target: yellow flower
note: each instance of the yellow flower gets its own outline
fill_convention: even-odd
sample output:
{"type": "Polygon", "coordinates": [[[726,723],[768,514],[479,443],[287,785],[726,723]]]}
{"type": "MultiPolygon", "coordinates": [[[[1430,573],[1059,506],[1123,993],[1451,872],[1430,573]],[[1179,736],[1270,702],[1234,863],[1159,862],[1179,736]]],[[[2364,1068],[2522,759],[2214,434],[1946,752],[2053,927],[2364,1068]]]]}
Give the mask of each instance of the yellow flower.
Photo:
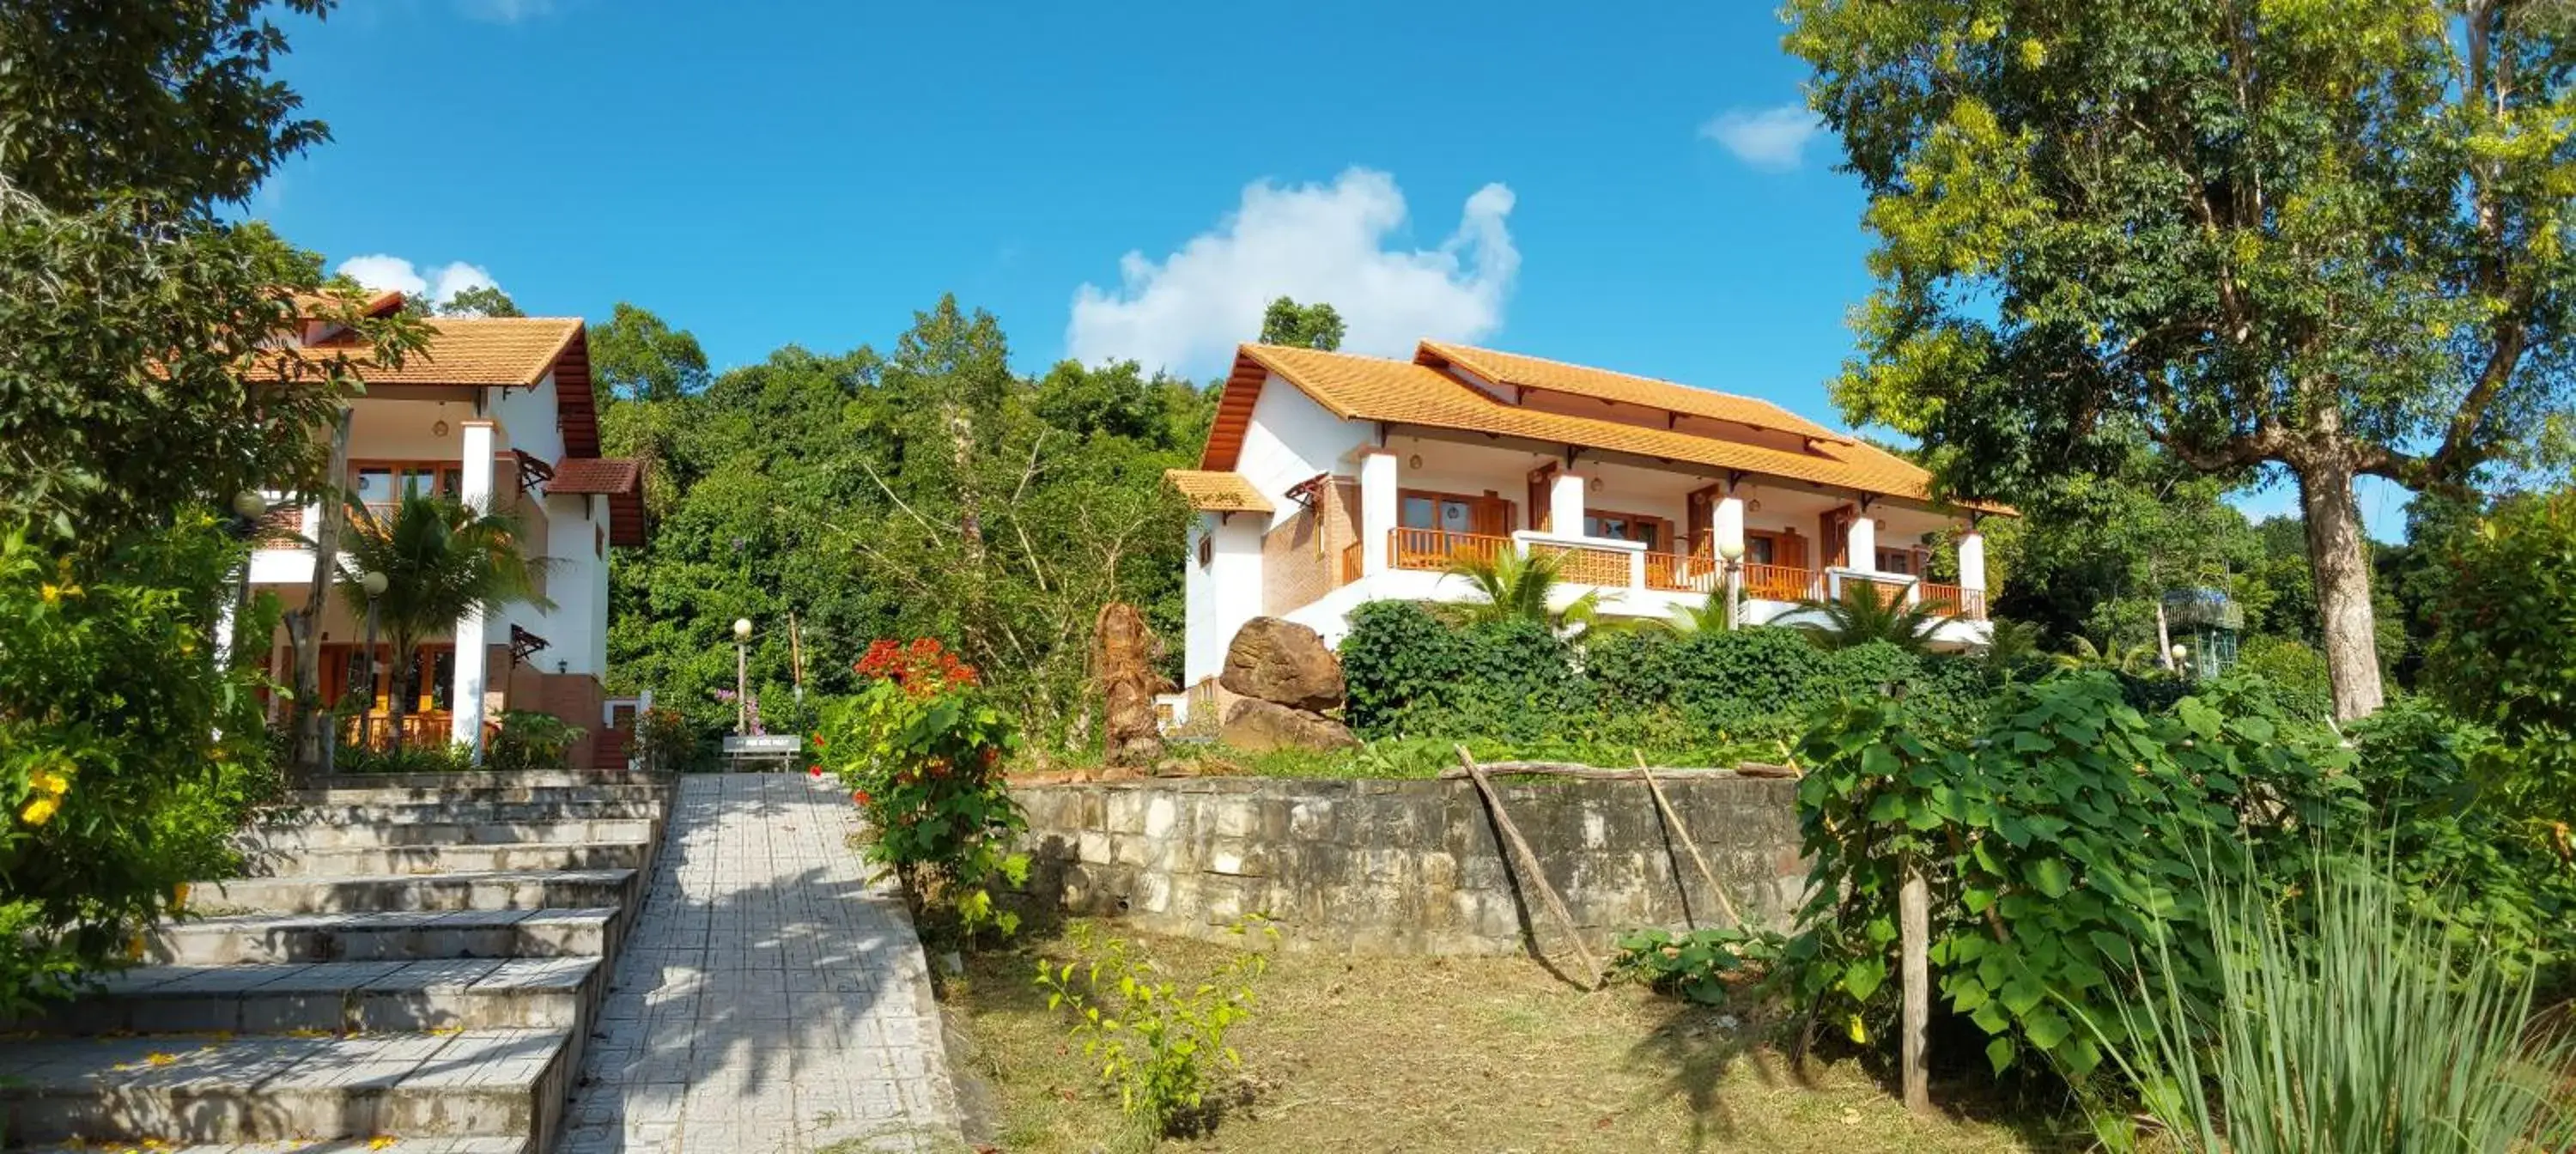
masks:
{"type": "Polygon", "coordinates": [[[29,825],[42,826],[59,810],[60,802],[58,798],[53,796],[40,796],[28,802],[20,812],[20,818],[29,825]]]}
{"type": "Polygon", "coordinates": [[[1861,1018],[1857,1014],[1850,1016],[1847,1025],[1847,1031],[1851,1041],[1857,1044],[1867,1044],[1868,1040],[1867,1032],[1861,1018]]]}
{"type": "Polygon", "coordinates": [[[58,798],[67,792],[70,786],[70,776],[55,770],[42,770],[31,776],[31,784],[42,793],[58,798]]]}
{"type": "Polygon", "coordinates": [[[173,891],[173,907],[177,909],[184,909],[187,904],[191,890],[190,884],[182,882],[175,885],[173,891]]]}

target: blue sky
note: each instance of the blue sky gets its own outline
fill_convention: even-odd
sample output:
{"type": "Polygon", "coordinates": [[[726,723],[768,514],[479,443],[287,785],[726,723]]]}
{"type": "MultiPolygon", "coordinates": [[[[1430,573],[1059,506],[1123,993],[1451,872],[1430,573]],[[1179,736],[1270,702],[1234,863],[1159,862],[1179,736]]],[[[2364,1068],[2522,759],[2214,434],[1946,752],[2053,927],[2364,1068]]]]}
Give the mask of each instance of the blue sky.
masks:
{"type": "MultiPolygon", "coordinates": [[[[1332,300],[1350,319],[1354,350],[1400,354],[1419,335],[1458,339],[1758,395],[1833,421],[1824,385],[1851,347],[1844,312],[1868,290],[1856,182],[1831,170],[1837,150],[1798,109],[1802,69],[1782,52],[1771,4],[1733,2],[1576,17],[1564,6],[1308,3],[1304,5],[683,3],[654,0],[366,0],[316,26],[298,20],[284,73],[337,138],[281,171],[251,207],[293,240],[371,281],[432,290],[492,280],[534,314],[601,316],[626,299],[696,332],[719,367],[756,361],[786,342],[831,351],[890,341],[944,291],[1001,316],[1023,370],[1067,356],[1133,356],[1207,379],[1273,294],[1332,300]]],[[[2374,532],[2396,534],[2401,502],[2364,491],[2374,532]]],[[[2286,485],[2247,500],[2263,512],[2292,507],[2286,485]]]]}

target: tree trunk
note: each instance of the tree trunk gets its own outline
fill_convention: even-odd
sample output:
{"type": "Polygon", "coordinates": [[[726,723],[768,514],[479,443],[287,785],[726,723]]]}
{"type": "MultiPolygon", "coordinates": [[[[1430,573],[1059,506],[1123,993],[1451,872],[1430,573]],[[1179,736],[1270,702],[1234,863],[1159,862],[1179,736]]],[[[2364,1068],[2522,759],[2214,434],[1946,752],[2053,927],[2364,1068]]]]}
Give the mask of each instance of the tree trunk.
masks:
{"type": "Polygon", "coordinates": [[[319,661],[319,621],[325,610],[332,577],[336,568],[340,524],[346,519],[341,490],[347,468],[351,423],[350,411],[344,407],[336,413],[326,475],[316,496],[322,510],[315,536],[315,562],[306,604],[295,612],[295,627],[289,631],[294,644],[295,672],[293,733],[295,737],[293,765],[298,772],[309,773],[321,766],[326,715],[322,708],[319,661]]]}
{"type": "Polygon", "coordinates": [[[2369,567],[2351,467],[2329,449],[2293,467],[2299,486],[2311,569],[2319,611],[2324,653],[2331,679],[2334,714],[2340,721],[2366,716],[2383,706],[2384,696],[2378,659],[2369,567]]]}

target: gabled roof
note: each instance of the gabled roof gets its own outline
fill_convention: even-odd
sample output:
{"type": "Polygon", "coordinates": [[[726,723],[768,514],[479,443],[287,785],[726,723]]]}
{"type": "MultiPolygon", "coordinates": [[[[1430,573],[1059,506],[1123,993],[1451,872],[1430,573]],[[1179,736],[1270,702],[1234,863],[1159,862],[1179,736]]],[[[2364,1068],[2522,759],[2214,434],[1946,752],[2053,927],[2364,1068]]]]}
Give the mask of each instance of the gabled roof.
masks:
{"type": "Polygon", "coordinates": [[[376,362],[370,342],[357,332],[340,332],[309,345],[291,345],[264,350],[244,375],[252,381],[277,381],[294,375],[309,378],[323,360],[346,357],[351,372],[369,387],[439,386],[533,388],[552,372],[557,384],[557,415],[568,456],[596,457],[599,447],[584,323],[580,318],[450,318],[424,319],[429,338],[426,346],[407,355],[398,367],[376,362]]]}
{"type": "Polygon", "coordinates": [[[1165,479],[1188,500],[1195,510],[1210,512],[1275,512],[1275,506],[1246,478],[1235,472],[1172,469],[1165,472],[1165,479]]]}
{"type": "MultiPolygon", "coordinates": [[[[1235,468],[1252,410],[1268,377],[1275,373],[1339,418],[1504,436],[1803,482],[1813,486],[1930,502],[1930,475],[1922,468],[1869,444],[1827,431],[1809,437],[1806,452],[1793,452],[1724,438],[1532,409],[1501,400],[1425,362],[1463,364],[1448,353],[1462,351],[1501,373],[1529,374],[1529,357],[1501,363],[1493,353],[1427,343],[1412,362],[1284,346],[1243,345],[1225,387],[1200,468],[1225,473],[1235,468]]],[[[1577,379],[1562,365],[1550,381],[1596,388],[1625,386],[1577,379]]],[[[1686,387],[1604,373],[1606,377],[1676,389],[1686,387]]],[[[1759,422],[1766,428],[1780,428],[1783,409],[1759,422]]],[[[1766,403],[1704,395],[1775,410],[1766,403]]],[[[1971,505],[1989,511],[2008,512],[2000,506],[1971,505]]]]}
{"type": "Polygon", "coordinates": [[[1852,438],[1802,418],[1771,402],[1644,377],[1524,355],[1424,340],[1416,351],[1415,362],[1435,369],[1452,364],[1496,384],[1519,389],[1557,392],[1641,406],[1790,433],[1836,443],[1850,443],[1852,438]]]}

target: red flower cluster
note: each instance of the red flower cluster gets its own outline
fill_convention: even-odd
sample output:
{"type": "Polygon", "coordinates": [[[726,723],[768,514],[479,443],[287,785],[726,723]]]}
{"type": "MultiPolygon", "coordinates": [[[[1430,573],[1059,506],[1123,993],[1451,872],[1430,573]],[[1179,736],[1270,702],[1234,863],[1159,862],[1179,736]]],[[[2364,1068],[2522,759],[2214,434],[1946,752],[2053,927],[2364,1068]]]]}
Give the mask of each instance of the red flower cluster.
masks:
{"type": "Polygon", "coordinates": [[[907,645],[886,639],[874,641],[853,670],[862,676],[892,681],[916,699],[934,697],[953,688],[973,687],[979,683],[976,670],[945,650],[935,638],[920,638],[907,645]]]}

